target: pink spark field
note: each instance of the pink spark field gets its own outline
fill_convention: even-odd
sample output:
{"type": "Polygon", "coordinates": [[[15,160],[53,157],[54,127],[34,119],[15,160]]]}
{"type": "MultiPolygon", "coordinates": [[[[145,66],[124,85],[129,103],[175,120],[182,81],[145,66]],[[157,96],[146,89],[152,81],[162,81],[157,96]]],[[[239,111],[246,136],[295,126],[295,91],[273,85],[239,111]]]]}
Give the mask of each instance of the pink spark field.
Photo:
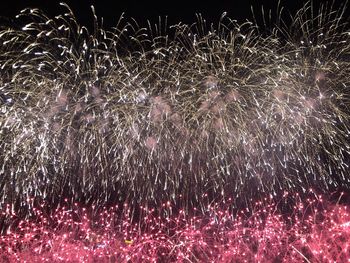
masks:
{"type": "Polygon", "coordinates": [[[84,208],[76,204],[72,207],[60,207],[52,213],[46,213],[45,203],[32,209],[32,216],[22,221],[19,216],[11,212],[10,205],[2,214],[2,223],[10,225],[0,240],[0,262],[7,262],[277,262],[350,262],[350,207],[338,201],[332,204],[318,196],[302,201],[298,201],[290,208],[291,212],[281,213],[282,201],[277,203],[269,199],[257,203],[249,209],[234,211],[231,200],[210,204],[205,211],[176,211],[170,203],[166,203],[158,210],[140,207],[137,221],[133,216],[129,207],[95,208],[84,208]]]}

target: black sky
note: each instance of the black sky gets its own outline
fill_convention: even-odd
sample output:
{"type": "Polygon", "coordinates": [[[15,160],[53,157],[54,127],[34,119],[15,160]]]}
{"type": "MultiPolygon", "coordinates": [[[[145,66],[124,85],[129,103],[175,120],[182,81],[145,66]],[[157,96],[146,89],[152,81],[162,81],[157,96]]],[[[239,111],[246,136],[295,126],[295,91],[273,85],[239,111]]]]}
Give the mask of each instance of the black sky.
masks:
{"type": "MultiPolygon", "coordinates": [[[[12,18],[17,14],[25,7],[36,7],[41,9],[50,16],[54,16],[65,11],[59,4],[61,1],[67,3],[73,10],[79,22],[87,26],[91,25],[92,18],[91,5],[95,6],[98,17],[103,17],[105,27],[109,27],[114,26],[122,13],[125,12],[125,16],[135,18],[141,25],[145,24],[147,19],[153,21],[157,21],[159,16],[163,17],[167,16],[170,24],[179,23],[177,22],[191,23],[196,20],[195,14],[200,12],[207,21],[217,22],[223,12],[227,12],[229,17],[243,22],[247,19],[251,20],[252,16],[251,7],[253,7],[257,15],[261,14],[261,7],[263,4],[266,10],[271,9],[276,11],[278,0],[208,0],[196,1],[186,0],[158,1],[146,0],[142,1],[128,0],[36,0],[11,0],[1,5],[0,12],[0,17],[12,18]]],[[[287,12],[295,13],[307,0],[281,0],[281,2],[287,12]]],[[[313,0],[316,5],[323,1],[321,0],[313,0]]],[[[340,4],[343,0],[338,0],[336,5],[340,4]]]]}

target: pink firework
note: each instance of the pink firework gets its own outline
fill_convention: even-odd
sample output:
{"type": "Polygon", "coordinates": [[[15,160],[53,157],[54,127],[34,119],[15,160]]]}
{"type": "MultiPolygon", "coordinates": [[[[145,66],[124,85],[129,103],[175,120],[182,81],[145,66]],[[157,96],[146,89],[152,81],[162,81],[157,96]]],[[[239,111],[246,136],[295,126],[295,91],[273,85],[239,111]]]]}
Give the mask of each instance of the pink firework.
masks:
{"type": "Polygon", "coordinates": [[[204,212],[192,211],[191,215],[181,210],[175,213],[170,203],[166,203],[158,210],[140,207],[140,221],[135,222],[130,216],[130,210],[126,204],[121,208],[81,208],[76,204],[71,208],[63,207],[50,214],[45,214],[44,206],[34,209],[31,217],[22,221],[8,209],[3,212],[3,220],[14,222],[0,239],[2,262],[171,262],[350,262],[350,213],[349,206],[339,204],[331,205],[318,196],[295,204],[291,212],[286,213],[278,212],[280,205],[268,199],[255,203],[253,208],[232,212],[231,201],[209,204],[204,212]]]}

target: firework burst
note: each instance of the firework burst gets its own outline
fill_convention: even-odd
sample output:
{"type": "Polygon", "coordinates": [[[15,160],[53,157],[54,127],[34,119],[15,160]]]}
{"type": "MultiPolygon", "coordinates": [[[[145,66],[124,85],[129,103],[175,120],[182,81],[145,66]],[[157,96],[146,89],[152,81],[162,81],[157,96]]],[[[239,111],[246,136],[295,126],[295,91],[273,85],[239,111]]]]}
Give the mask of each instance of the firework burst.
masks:
{"type": "Polygon", "coordinates": [[[306,192],[310,187],[321,191],[350,186],[349,161],[349,50],[349,28],[344,15],[346,5],[338,12],[323,5],[316,17],[309,2],[292,19],[292,25],[287,28],[281,19],[274,25],[263,29],[250,22],[239,24],[223,15],[216,27],[207,25],[201,17],[191,26],[180,23],[171,27],[161,20],[158,25],[141,28],[135,21],[127,22],[122,18],[111,32],[101,28],[96,17],[93,33],[78,24],[72,11],[65,5],[67,13],[51,18],[36,9],[23,10],[17,17],[19,22],[26,21],[23,27],[5,27],[0,30],[1,104],[0,127],[1,200],[22,207],[28,198],[39,197],[56,204],[65,199],[92,204],[121,203],[159,205],[165,201],[187,207],[201,203],[203,195],[239,198],[245,200],[264,194],[280,196],[285,192],[306,192]]]}

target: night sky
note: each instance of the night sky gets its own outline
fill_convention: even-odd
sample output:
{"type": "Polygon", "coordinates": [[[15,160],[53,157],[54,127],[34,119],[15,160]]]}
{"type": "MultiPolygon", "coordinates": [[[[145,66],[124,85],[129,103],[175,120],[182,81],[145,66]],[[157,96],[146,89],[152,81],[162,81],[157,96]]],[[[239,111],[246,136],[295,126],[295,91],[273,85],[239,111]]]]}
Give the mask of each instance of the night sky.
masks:
{"type": "MultiPolygon", "coordinates": [[[[163,17],[167,16],[169,25],[180,22],[189,23],[196,21],[196,14],[200,12],[208,22],[217,22],[223,12],[227,12],[228,17],[243,22],[247,19],[252,20],[252,6],[254,9],[257,19],[261,18],[261,8],[263,4],[266,10],[273,10],[272,15],[276,14],[278,0],[222,0],[214,1],[210,0],[206,1],[186,1],[182,0],[176,1],[132,1],[90,0],[80,1],[68,0],[64,1],[58,0],[11,0],[1,6],[0,13],[0,17],[6,20],[11,19],[25,7],[36,7],[41,9],[50,16],[56,15],[62,13],[64,8],[59,5],[60,2],[65,2],[72,8],[80,24],[85,25],[90,28],[92,24],[92,19],[91,4],[95,7],[98,18],[104,17],[104,27],[108,28],[114,26],[123,12],[125,12],[125,18],[133,17],[141,25],[146,25],[147,19],[156,22],[159,16],[163,17]]],[[[308,0],[281,0],[281,5],[285,7],[285,16],[289,12],[293,14],[308,0]]],[[[334,5],[338,6],[343,2],[340,0],[336,0],[334,5]]],[[[316,6],[322,2],[322,0],[314,0],[316,6]]]]}

